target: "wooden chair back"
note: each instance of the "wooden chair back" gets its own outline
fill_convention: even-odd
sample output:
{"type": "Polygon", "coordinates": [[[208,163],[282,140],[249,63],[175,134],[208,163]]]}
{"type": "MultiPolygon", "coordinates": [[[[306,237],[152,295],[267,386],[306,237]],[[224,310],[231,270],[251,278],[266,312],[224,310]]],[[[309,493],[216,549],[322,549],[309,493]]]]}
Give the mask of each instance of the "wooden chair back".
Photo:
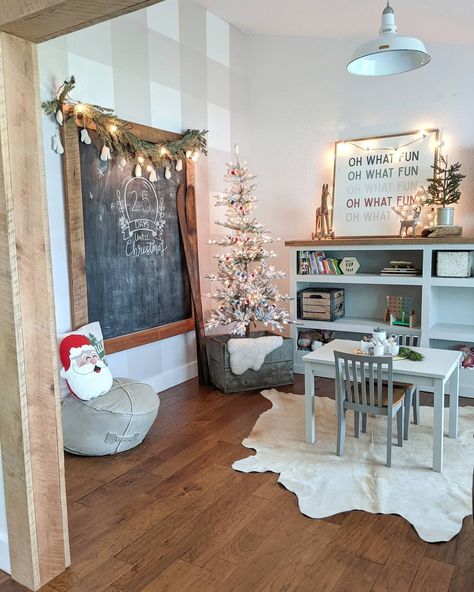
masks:
{"type": "Polygon", "coordinates": [[[366,355],[358,355],[335,351],[336,381],[336,397],[341,397],[350,404],[351,408],[359,407],[383,407],[383,396],[384,386],[386,387],[387,399],[386,407],[391,408],[393,404],[393,362],[391,357],[378,357],[366,355]]]}

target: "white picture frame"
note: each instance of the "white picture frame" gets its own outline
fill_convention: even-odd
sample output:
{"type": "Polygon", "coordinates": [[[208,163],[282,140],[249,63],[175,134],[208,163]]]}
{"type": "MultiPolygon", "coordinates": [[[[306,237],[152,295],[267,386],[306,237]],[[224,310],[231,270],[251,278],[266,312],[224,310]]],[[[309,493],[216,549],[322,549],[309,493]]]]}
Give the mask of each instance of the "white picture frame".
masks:
{"type": "Polygon", "coordinates": [[[427,178],[433,176],[433,165],[437,162],[439,147],[439,129],[429,129],[419,131],[373,137],[339,141],[335,143],[333,187],[332,228],[336,237],[381,237],[398,236],[400,227],[400,216],[391,208],[395,207],[409,209],[414,202],[417,192],[428,185],[427,178]]]}

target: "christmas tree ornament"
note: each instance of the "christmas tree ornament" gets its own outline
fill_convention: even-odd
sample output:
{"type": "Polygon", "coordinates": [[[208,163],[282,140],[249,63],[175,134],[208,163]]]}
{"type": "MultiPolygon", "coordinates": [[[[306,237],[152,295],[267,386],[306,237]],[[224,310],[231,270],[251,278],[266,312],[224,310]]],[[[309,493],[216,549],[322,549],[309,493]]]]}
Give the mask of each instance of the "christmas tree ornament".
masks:
{"type": "Polygon", "coordinates": [[[88,145],[91,144],[91,139],[89,134],[87,128],[84,127],[81,131],[81,142],[82,142],[88,145]]]}
{"type": "Polygon", "coordinates": [[[121,156],[118,161],[118,165],[120,169],[124,169],[127,163],[127,162],[124,156],[121,156]]]}
{"type": "Polygon", "coordinates": [[[102,148],[100,155],[100,160],[105,162],[111,159],[111,152],[109,147],[105,145],[102,148]]]}
{"type": "Polygon", "coordinates": [[[216,195],[215,205],[227,207],[225,219],[216,222],[230,231],[220,239],[208,241],[212,244],[227,248],[228,251],[217,255],[217,273],[208,275],[208,280],[221,284],[212,297],[220,304],[211,313],[206,325],[209,330],[221,326],[231,327],[233,334],[250,337],[250,329],[260,321],[264,326],[282,331],[285,325],[290,322],[289,313],[280,305],[291,298],[287,295],[280,294],[274,282],[285,277],[285,272],[277,271],[273,265],[268,265],[267,260],[276,256],[275,252],[266,246],[275,241],[265,227],[256,221],[253,213],[256,203],[254,177],[249,171],[247,166],[241,164],[237,153],[234,162],[227,163],[227,170],[224,179],[228,186],[224,192],[216,195]]]}
{"type": "Polygon", "coordinates": [[[170,178],[171,180],[171,170],[169,166],[168,165],[165,169],[165,178],[169,180],[170,178]]]}
{"type": "Polygon", "coordinates": [[[176,163],[176,171],[180,172],[182,170],[183,166],[182,160],[180,158],[176,163]]]}
{"type": "Polygon", "coordinates": [[[134,173],[135,177],[141,177],[142,175],[142,168],[140,164],[138,163],[137,163],[134,169],[134,173]]]}
{"type": "Polygon", "coordinates": [[[199,152],[195,151],[192,155],[192,157],[191,157],[194,162],[198,162],[196,161],[198,160],[200,155],[199,152]]]}
{"type": "Polygon", "coordinates": [[[63,115],[62,110],[60,107],[56,112],[56,120],[59,125],[62,125],[63,123],[64,118],[63,115]]]}
{"type": "Polygon", "coordinates": [[[60,135],[58,131],[57,129],[55,135],[52,136],[52,149],[58,154],[62,155],[64,152],[64,148],[62,144],[60,135]]]}
{"type": "Polygon", "coordinates": [[[193,153],[193,151],[191,150],[186,150],[186,153],[185,154],[187,159],[190,159],[192,157],[193,153]]]}

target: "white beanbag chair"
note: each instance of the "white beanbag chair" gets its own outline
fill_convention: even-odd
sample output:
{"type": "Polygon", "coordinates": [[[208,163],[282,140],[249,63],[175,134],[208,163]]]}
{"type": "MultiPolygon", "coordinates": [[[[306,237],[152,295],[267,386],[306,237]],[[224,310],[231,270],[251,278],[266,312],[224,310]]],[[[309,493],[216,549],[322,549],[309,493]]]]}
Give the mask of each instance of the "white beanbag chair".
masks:
{"type": "Polygon", "coordinates": [[[114,378],[112,389],[104,395],[90,400],[81,400],[69,394],[62,401],[62,411],[64,446],[65,450],[76,455],[95,456],[109,455],[128,450],[140,444],[143,440],[157,417],[160,400],[157,394],[149,384],[125,378],[114,378]]]}

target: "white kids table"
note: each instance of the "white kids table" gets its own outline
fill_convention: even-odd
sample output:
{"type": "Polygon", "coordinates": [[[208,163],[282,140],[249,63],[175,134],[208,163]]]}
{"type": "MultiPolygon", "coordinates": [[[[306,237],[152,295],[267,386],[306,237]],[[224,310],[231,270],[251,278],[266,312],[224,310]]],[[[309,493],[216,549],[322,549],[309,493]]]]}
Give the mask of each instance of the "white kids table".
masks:
{"type": "MultiPolygon", "coordinates": [[[[461,356],[460,352],[449,350],[413,347],[412,349],[424,355],[424,360],[419,362],[404,360],[393,360],[393,381],[414,384],[425,387],[432,387],[434,392],[433,447],[433,470],[441,473],[443,466],[444,403],[445,384],[450,380],[449,433],[449,437],[456,438],[458,431],[459,364],[461,356]]],[[[360,342],[336,339],[303,357],[305,372],[305,416],[306,442],[314,443],[316,439],[316,432],[314,406],[315,392],[314,377],[335,378],[335,366],[334,351],[353,353],[356,348],[360,346],[360,342]]]]}

